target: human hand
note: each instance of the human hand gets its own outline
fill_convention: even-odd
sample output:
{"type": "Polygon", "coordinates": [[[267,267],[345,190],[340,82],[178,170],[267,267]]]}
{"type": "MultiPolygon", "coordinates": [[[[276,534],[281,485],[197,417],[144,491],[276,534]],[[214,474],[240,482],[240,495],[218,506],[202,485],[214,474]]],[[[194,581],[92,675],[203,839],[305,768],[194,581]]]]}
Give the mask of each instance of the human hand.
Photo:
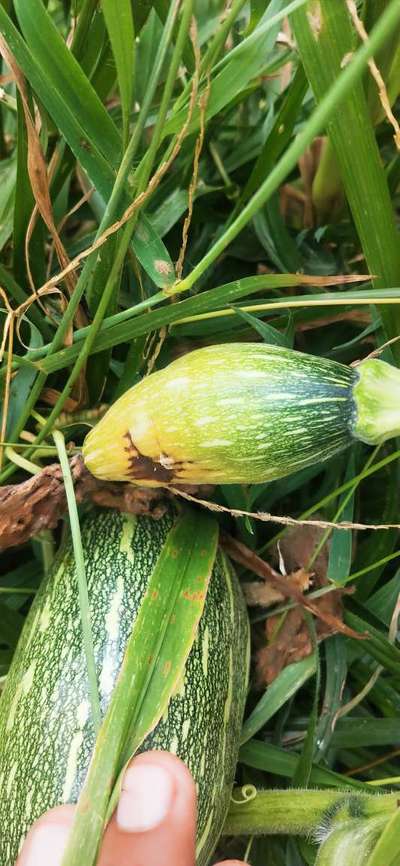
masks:
{"type": "MultiPolygon", "coordinates": [[[[178,758],[166,752],[148,752],[140,755],[132,761],[125,775],[119,804],[106,830],[97,866],[183,866],[195,866],[196,795],[194,782],[187,768],[178,758]]],[[[72,824],[75,806],[57,806],[38,820],[29,832],[16,866],[61,866],[69,832],[72,824]]],[[[226,861],[216,866],[247,866],[240,861],[226,861]]]]}

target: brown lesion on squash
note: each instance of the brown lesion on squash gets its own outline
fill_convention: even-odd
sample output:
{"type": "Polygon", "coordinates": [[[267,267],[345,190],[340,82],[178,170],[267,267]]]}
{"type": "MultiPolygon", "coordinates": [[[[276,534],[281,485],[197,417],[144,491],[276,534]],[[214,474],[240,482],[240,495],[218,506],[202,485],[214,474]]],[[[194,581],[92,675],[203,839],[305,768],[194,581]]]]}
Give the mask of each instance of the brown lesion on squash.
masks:
{"type": "Polygon", "coordinates": [[[127,440],[127,444],[124,449],[128,456],[129,469],[128,472],[129,476],[136,480],[153,480],[166,483],[171,482],[176,478],[174,468],[170,468],[155,461],[151,458],[140,453],[134,443],[130,432],[128,431],[123,436],[127,440]]]}
{"type": "MultiPolygon", "coordinates": [[[[152,458],[144,455],[140,452],[134,442],[130,432],[128,431],[123,435],[127,442],[124,449],[128,456],[128,465],[127,476],[134,481],[138,481],[149,482],[154,481],[166,486],[171,483],[184,488],[189,492],[195,492],[199,485],[188,485],[183,482],[182,473],[190,471],[190,467],[194,465],[194,461],[190,460],[181,461],[177,461],[172,457],[160,451],[160,457],[157,462],[152,458]]],[[[201,487],[209,487],[209,485],[201,485],[201,487]]],[[[208,470],[203,468],[203,474],[208,470]]]]}

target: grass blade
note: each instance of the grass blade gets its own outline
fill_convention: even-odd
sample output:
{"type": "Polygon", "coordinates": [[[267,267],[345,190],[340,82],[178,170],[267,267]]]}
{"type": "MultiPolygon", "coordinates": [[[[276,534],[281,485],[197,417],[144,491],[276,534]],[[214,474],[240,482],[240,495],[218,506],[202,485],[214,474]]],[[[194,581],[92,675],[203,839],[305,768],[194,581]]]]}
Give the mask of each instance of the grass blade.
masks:
{"type": "MultiPolygon", "coordinates": [[[[398,284],[400,277],[400,248],[389,191],[369,114],[362,81],[358,79],[341,102],[340,110],[329,116],[327,128],[339,163],[343,183],[370,273],[375,274],[374,283],[377,288],[398,284]]],[[[345,4],[336,0],[310,0],[307,7],[297,10],[293,16],[293,25],[303,64],[316,98],[320,105],[327,94],[332,93],[332,88],[339,79],[344,60],[354,51],[355,36],[345,4]]],[[[400,313],[387,310],[383,306],[381,313],[386,333],[390,338],[398,334],[400,329],[400,313]]],[[[399,346],[395,344],[392,350],[399,361],[400,357],[399,346]]],[[[384,18],[384,13],[375,26],[380,26],[384,18]]],[[[398,20],[394,19],[393,27],[398,26],[398,20]]]]}
{"type": "MultiPolygon", "coordinates": [[[[122,144],[119,132],[82,69],[65,44],[40,0],[32,0],[29,6],[16,0],[16,10],[27,44],[23,40],[4,10],[0,5],[0,25],[5,39],[31,85],[47,109],[95,187],[107,201],[110,197],[119,163],[122,144]]],[[[148,269],[150,264],[144,242],[137,243],[134,236],[133,243],[136,253],[144,268],[148,269]]],[[[158,259],[168,263],[169,273],[173,273],[173,265],[163,242],[158,238],[158,259]]],[[[156,285],[165,286],[165,279],[152,260],[149,275],[156,285]]],[[[143,228],[144,240],[149,233],[143,228]]],[[[153,241],[156,234],[153,228],[153,241]]],[[[138,227],[140,235],[140,219],[138,227]]]]}
{"type": "Polygon", "coordinates": [[[399,837],[400,825],[400,814],[398,808],[396,813],[392,815],[389,821],[385,827],[368,860],[366,866],[382,866],[383,863],[386,866],[397,866],[400,849],[399,837]]]}
{"type": "Polygon", "coordinates": [[[129,136],[129,126],[130,114],[132,107],[134,79],[135,47],[135,36],[131,0],[102,0],[102,7],[116,65],[121,103],[123,127],[122,141],[124,151],[127,147],[129,136]]]}
{"type": "MultiPolygon", "coordinates": [[[[294,753],[266,742],[253,739],[241,746],[239,757],[241,762],[247,766],[253,768],[285,778],[292,779],[298,763],[298,755],[294,753]]],[[[345,777],[322,766],[318,766],[314,764],[311,771],[310,781],[314,785],[327,787],[354,788],[365,791],[369,790],[368,785],[351,777],[345,777]]]]}
{"type": "Polygon", "coordinates": [[[318,718],[318,714],[320,690],[320,663],[319,650],[317,644],[317,637],[314,622],[310,614],[306,612],[305,617],[310,634],[314,651],[315,671],[316,675],[312,707],[310,714],[302,750],[298,762],[293,779],[293,783],[295,787],[308,787],[310,783],[315,746],[318,718]]]}
{"type": "MultiPolygon", "coordinates": [[[[140,316],[118,315],[118,324],[106,328],[95,337],[89,353],[93,354],[111,346],[115,346],[146,333],[150,333],[162,326],[176,322],[181,323],[194,320],[194,316],[185,316],[190,311],[204,309],[210,301],[210,293],[201,293],[200,295],[140,316]]],[[[271,311],[279,309],[289,309],[299,307],[311,307],[322,305],[327,309],[336,305],[350,306],[354,304],[368,305],[371,300],[379,300],[375,291],[365,292],[349,292],[320,296],[312,295],[300,298],[296,296],[279,301],[272,299],[267,301],[265,308],[271,311]]],[[[77,340],[73,345],[47,356],[38,364],[38,368],[48,373],[67,367],[77,358],[81,350],[81,339],[77,340]]],[[[229,290],[230,301],[245,293],[240,285],[243,281],[237,281],[229,290]]],[[[207,318],[236,314],[232,309],[220,312],[203,314],[199,312],[195,314],[196,320],[200,319],[203,315],[207,318]]],[[[381,302],[393,297],[397,305],[400,298],[400,289],[383,292],[381,302]]],[[[45,350],[30,356],[31,360],[39,362],[40,355],[46,355],[45,350]]],[[[79,333],[84,336],[88,329],[81,329],[79,333]]],[[[246,307],[247,311],[257,311],[252,307],[246,307]]],[[[115,321],[115,317],[110,317],[110,322],[115,321]]],[[[248,278],[256,280],[261,278],[248,278]]],[[[225,297],[229,296],[227,290],[225,297]]]]}
{"type": "Polygon", "coordinates": [[[77,571],[78,586],[84,646],[89,686],[89,693],[93,722],[96,731],[100,729],[101,716],[94,651],[93,639],[90,622],[90,611],[87,587],[78,513],[70,467],[65,447],[64,435],[59,431],[54,431],[53,436],[57,449],[62,471],[68,507],[73,545],[77,571]]]}
{"type": "Polygon", "coordinates": [[[302,686],[309,679],[313,676],[316,670],[316,658],[314,654],[301,661],[285,667],[267,689],[252,712],[243,725],[241,741],[243,744],[254,735],[286,702],[289,696],[293,696],[302,686]]]}
{"type": "Polygon", "coordinates": [[[314,138],[324,127],[361,77],[368,61],[375,51],[383,45],[400,19],[400,8],[396,0],[392,1],[370,35],[370,39],[355,52],[350,63],[341,72],[330,89],[325,95],[306,124],[288,148],[255,194],[232,224],[214,244],[189,275],[177,285],[176,290],[183,291],[192,287],[204,272],[216,259],[239,233],[254,215],[267,201],[294,167],[305,149],[310,145],[314,138]]]}

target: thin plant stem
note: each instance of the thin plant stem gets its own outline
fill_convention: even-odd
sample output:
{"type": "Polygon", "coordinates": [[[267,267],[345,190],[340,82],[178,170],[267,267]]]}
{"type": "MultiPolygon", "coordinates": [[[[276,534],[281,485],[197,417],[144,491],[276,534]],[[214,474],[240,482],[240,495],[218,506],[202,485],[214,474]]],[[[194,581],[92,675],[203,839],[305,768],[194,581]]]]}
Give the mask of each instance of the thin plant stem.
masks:
{"type": "Polygon", "coordinates": [[[97,734],[101,724],[101,713],[92,632],[90,618],[90,610],[85,568],[78,513],[72,478],[63,435],[60,431],[54,431],[53,436],[57,449],[63,476],[68,508],[76,567],[77,581],[78,586],[82,628],[88,680],[88,688],[94,728],[97,734]]]}

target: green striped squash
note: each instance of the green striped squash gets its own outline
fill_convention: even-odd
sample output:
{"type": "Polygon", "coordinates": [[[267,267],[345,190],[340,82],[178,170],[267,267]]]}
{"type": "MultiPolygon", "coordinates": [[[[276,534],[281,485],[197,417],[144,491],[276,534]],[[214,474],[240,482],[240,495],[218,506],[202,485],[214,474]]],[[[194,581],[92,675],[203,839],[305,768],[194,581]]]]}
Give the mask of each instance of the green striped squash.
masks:
{"type": "Polygon", "coordinates": [[[186,354],[159,371],[144,378],[120,397],[88,435],[83,444],[83,459],[92,475],[107,480],[117,480],[153,486],[173,486],[179,484],[215,484],[258,483],[283,477],[312,464],[326,460],[359,440],[373,445],[400,434],[400,370],[379,359],[368,359],[354,369],[327,358],[312,356],[278,346],[234,343],[205,347],[186,354]]]}
{"type": "MultiPolygon", "coordinates": [[[[80,620],[76,573],[72,545],[68,543],[39,591],[26,622],[0,703],[0,866],[13,866],[29,827],[47,808],[76,801],[85,778],[95,740],[90,714],[87,679],[80,620]]],[[[182,757],[194,776],[198,791],[198,864],[207,864],[221,832],[233,782],[247,685],[249,653],[248,619],[236,575],[222,551],[217,555],[197,636],[187,661],[181,685],[170,701],[168,711],[143,744],[142,749],[166,749],[182,757]]],[[[151,574],[176,515],[170,512],[158,521],[112,511],[91,512],[83,522],[82,531],[102,713],[106,710],[132,627],[151,574]]]]}

